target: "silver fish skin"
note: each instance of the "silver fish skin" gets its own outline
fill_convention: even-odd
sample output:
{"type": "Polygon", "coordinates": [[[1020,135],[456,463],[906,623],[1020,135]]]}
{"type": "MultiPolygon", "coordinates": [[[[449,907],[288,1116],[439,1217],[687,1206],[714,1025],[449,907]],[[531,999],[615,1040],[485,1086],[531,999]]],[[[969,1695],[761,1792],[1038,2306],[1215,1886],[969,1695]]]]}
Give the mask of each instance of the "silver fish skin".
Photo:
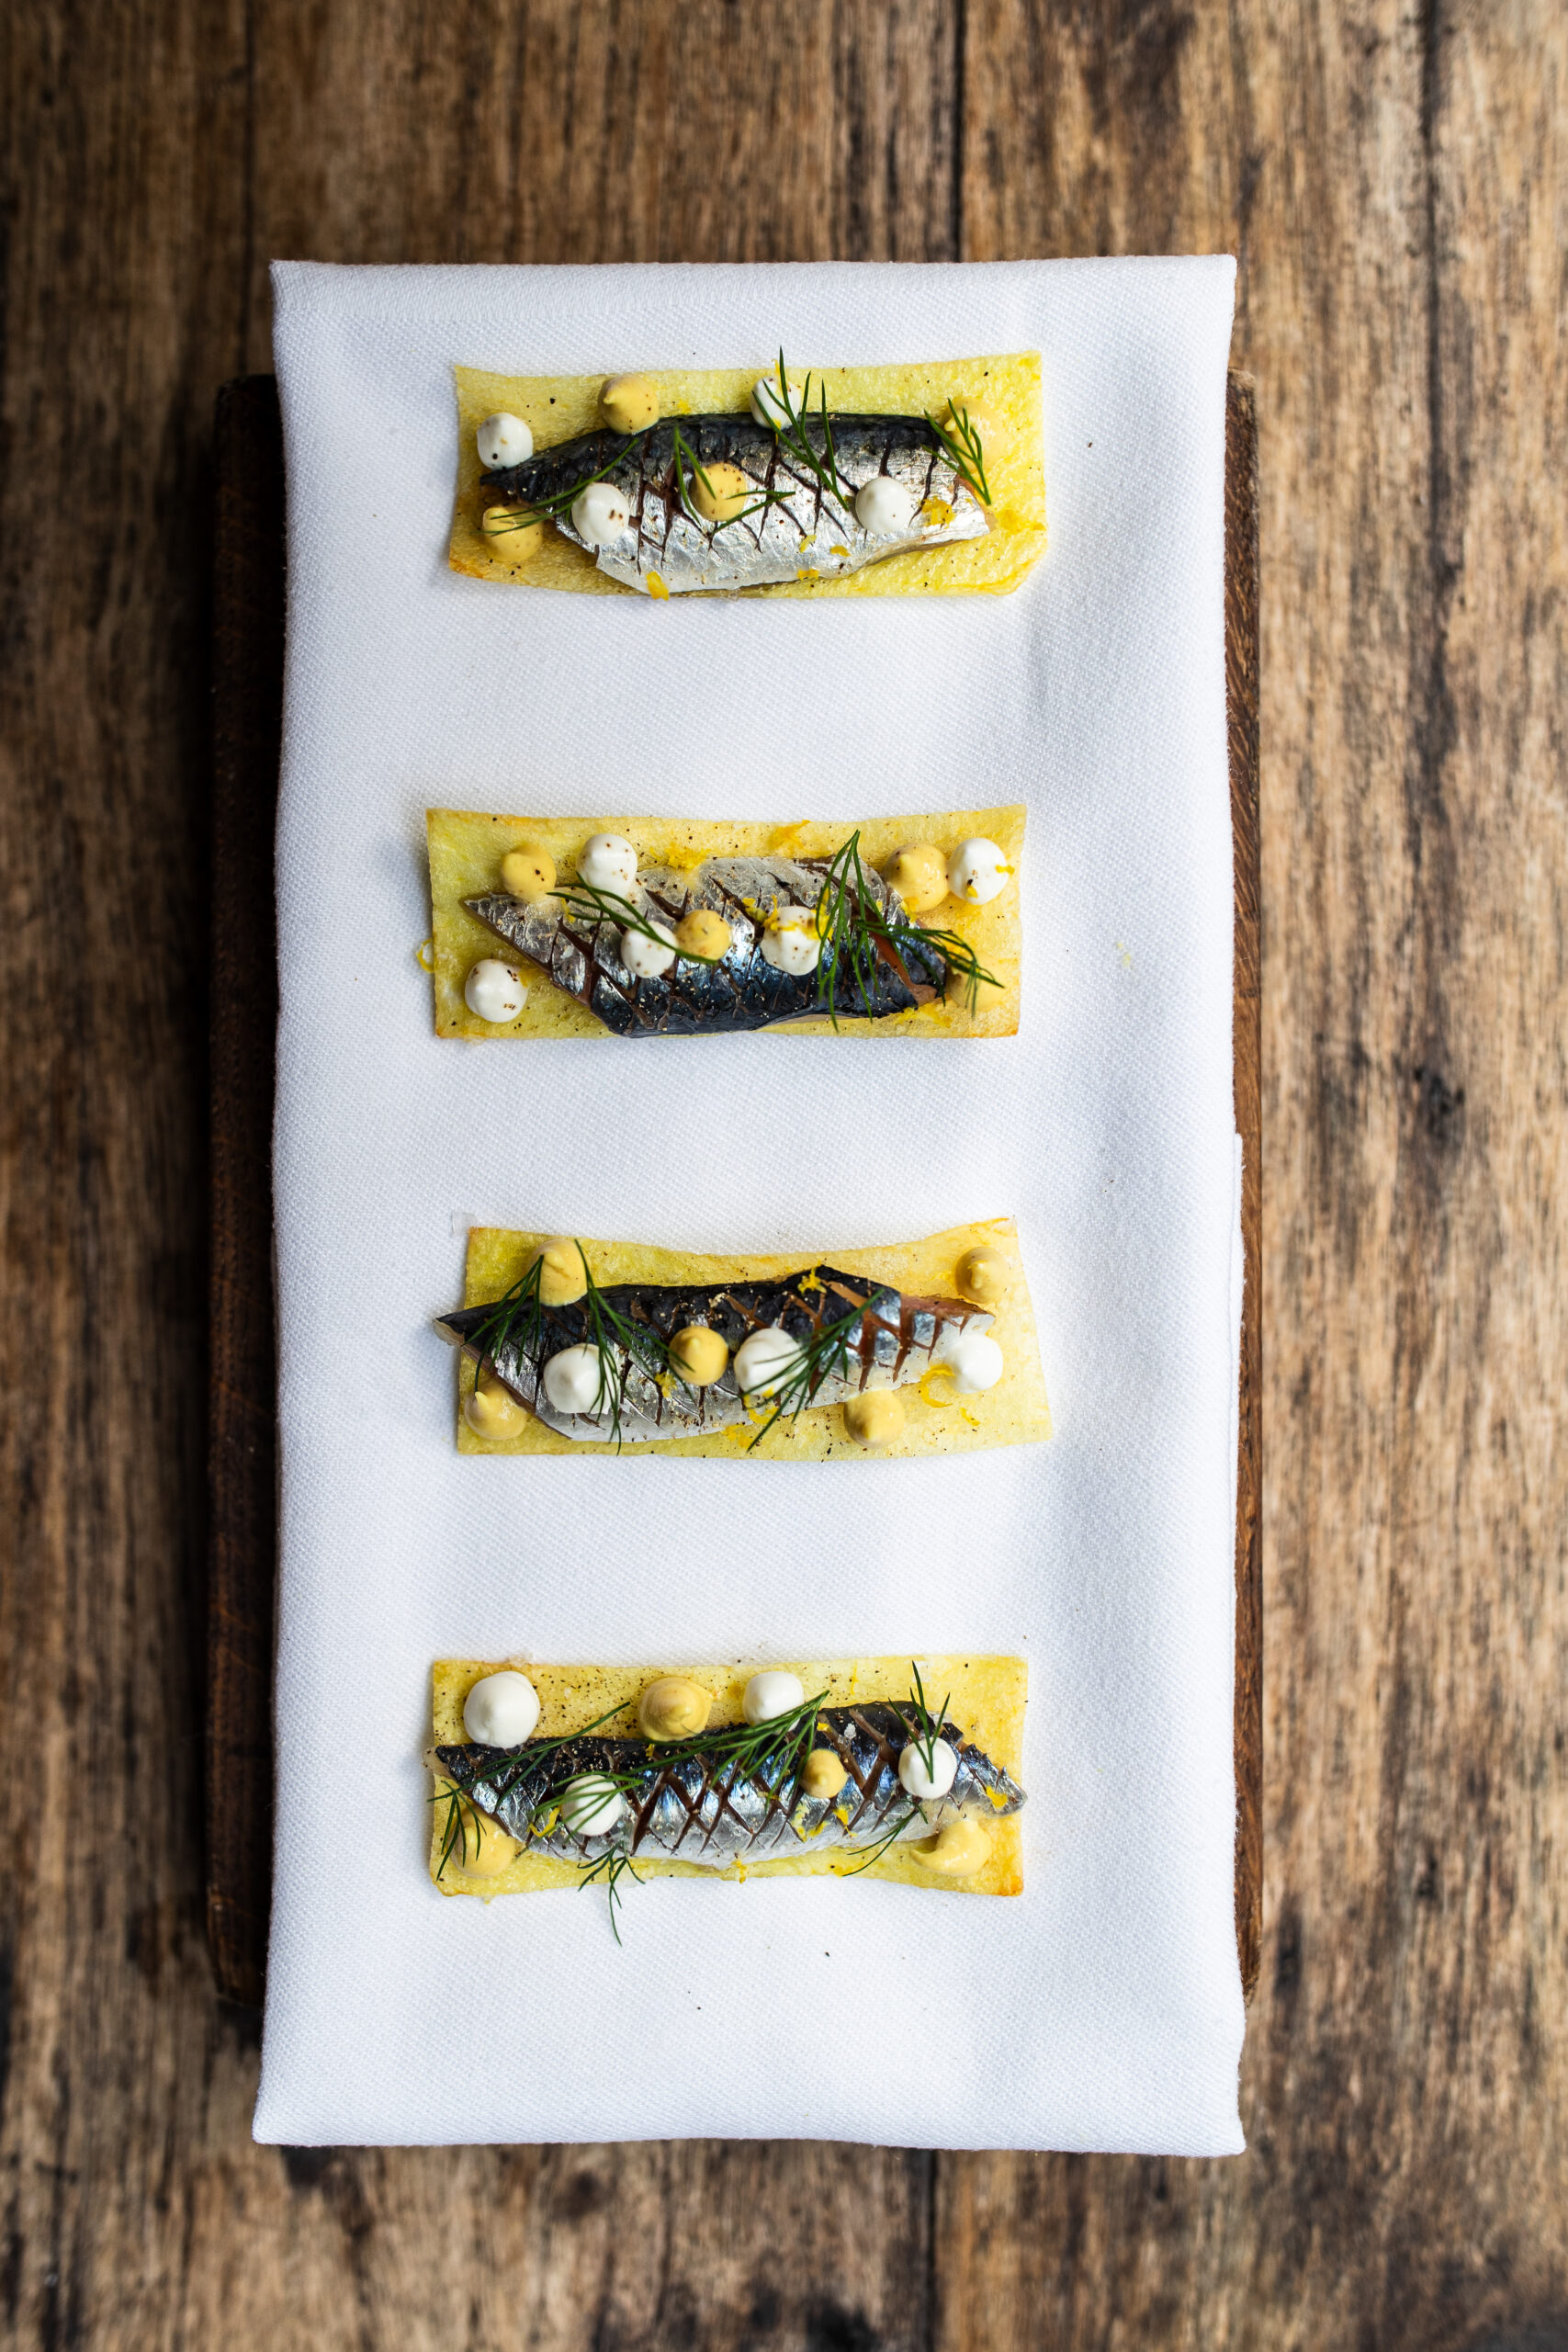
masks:
{"type": "Polygon", "coordinates": [[[477,1810],[535,1851],[589,1864],[620,1847],[637,1855],[724,1867],[738,1861],[773,1860],[825,1848],[866,1849],[884,1841],[897,1826],[900,1838],[923,1838],[965,1812],[987,1822],[1016,1814],[1026,1795],[1008,1773],[944,1718],[939,1731],[957,1753],[958,1772],[949,1795],[915,1809],[897,1777],[898,1758],[912,1736],[900,1710],[887,1702],[821,1709],[810,1744],[833,1749],[850,1775],[840,1795],[812,1799],[796,1786],[801,1744],[766,1758],[746,1776],[711,1757],[665,1759],[643,1740],[590,1736],[561,1745],[531,1768],[526,1748],[501,1749],[468,1743],[433,1747],[424,1761],[468,1796],[477,1810]],[[627,1817],[606,1835],[581,1837],[565,1828],[558,1816],[541,1833],[532,1826],[570,1779],[586,1773],[605,1773],[637,1782],[627,1794],[627,1817]]]}
{"type": "MultiPolygon", "coordinates": [[[[688,1324],[717,1329],[729,1348],[731,1360],[720,1380],[695,1392],[667,1374],[661,1381],[629,1348],[613,1343],[610,1351],[623,1381],[619,1436],[622,1442],[649,1442],[707,1433],[762,1417],[772,1408],[757,1401],[750,1416],[736,1387],[732,1357],[750,1331],[774,1326],[805,1342],[823,1325],[863,1309],[847,1334],[844,1374],[829,1373],[810,1400],[810,1408],[833,1406],[863,1390],[916,1383],[931,1367],[939,1343],[951,1332],[989,1330],[993,1316],[962,1300],[909,1295],[823,1264],[775,1281],[682,1285],[605,1285],[599,1295],[618,1316],[665,1341],[688,1324]]],[[[539,1374],[554,1354],[592,1338],[585,1308],[580,1304],[540,1310],[537,1331],[491,1344],[484,1329],[494,1306],[457,1309],[435,1323],[441,1336],[492,1367],[508,1389],[545,1425],[570,1439],[604,1443],[615,1436],[613,1414],[558,1414],[544,1392],[539,1374]]]]}
{"type": "MultiPolygon", "coordinates": [[[[653,574],[669,593],[729,592],[793,582],[809,571],[835,578],[909,549],[984,537],[987,515],[946,456],[924,416],[830,414],[836,470],[851,494],[849,506],[827,492],[776,434],[744,414],[708,414],[662,421],[639,436],[592,432],[482,477],[485,491],[526,502],[558,496],[596,474],[624,493],[631,519],[620,537],[593,552],[599,570],[646,594],[653,574]],[[704,468],[721,462],[737,466],[759,492],[782,493],[782,500],[725,525],[694,521],[678,496],[674,439],[677,424],[686,447],[704,468]],[[899,536],[873,537],[853,513],[853,495],[880,472],[902,483],[916,503],[912,524],[899,536]]],[[[809,446],[822,458],[827,443],[819,415],[805,426],[809,446]]],[[[586,548],[567,511],[554,519],[565,537],[586,548]]]]}
{"type": "MultiPolygon", "coordinates": [[[[737,1033],[825,1014],[832,954],[828,948],[814,973],[796,978],[775,969],[761,955],[761,941],[767,918],[779,904],[818,905],[829,862],[769,855],[711,859],[691,872],[655,866],[640,874],[630,901],[640,914],[675,928],[687,910],[705,908],[720,914],[732,928],[731,946],[721,963],[712,967],[682,959],[662,978],[636,978],[620,956],[621,925],[571,911],[558,896],[526,902],[498,891],[464,899],[464,906],[598,1017],[616,1035],[631,1037],[737,1033]]],[[[930,1001],[944,983],[947,966],[937,949],[914,941],[902,953],[902,970],[882,960],[863,1000],[851,975],[839,983],[836,1009],[839,1017],[886,1018],[930,1001]]],[[[874,869],[865,867],[866,886],[891,920],[905,920],[899,897],[874,869]]]]}

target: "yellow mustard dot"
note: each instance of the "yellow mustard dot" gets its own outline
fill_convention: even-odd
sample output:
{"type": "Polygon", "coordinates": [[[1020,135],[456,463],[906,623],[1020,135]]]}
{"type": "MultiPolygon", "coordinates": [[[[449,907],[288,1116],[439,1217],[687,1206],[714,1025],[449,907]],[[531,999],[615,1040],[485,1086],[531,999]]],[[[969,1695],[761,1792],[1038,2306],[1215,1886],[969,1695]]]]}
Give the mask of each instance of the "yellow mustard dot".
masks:
{"type": "Polygon", "coordinates": [[[501,862],[501,877],[503,888],[510,895],[531,904],[547,896],[553,890],[557,877],[555,862],[548,853],[534,844],[524,843],[508,852],[501,862]]]}
{"type": "Polygon", "coordinates": [[[491,1442],[504,1442],[520,1434],[528,1421],[527,1411],[491,1367],[485,1367],[479,1373],[473,1390],[463,1402],[464,1421],[477,1437],[491,1442]]]}
{"type": "Polygon", "coordinates": [[[958,1295],[971,1303],[983,1307],[993,1307],[1001,1300],[1009,1285],[1011,1270],[1006,1259],[993,1248],[980,1244],[965,1251],[957,1262],[953,1279],[958,1295]]]}
{"type": "Polygon", "coordinates": [[[645,374],[634,372],[608,378],[601,390],[601,406],[606,423],[613,432],[628,435],[643,431],[656,422],[660,413],[659,390],[651,378],[645,374]]]}
{"type": "Polygon", "coordinates": [[[684,955],[716,963],[728,952],[733,937],[731,926],[713,910],[693,908],[683,915],[675,929],[676,944],[684,955]]]}
{"type": "Polygon", "coordinates": [[[874,1451],[886,1448],[901,1434],[905,1422],[904,1405],[897,1392],[886,1389],[868,1389],[848,1399],[844,1407],[845,1424],[850,1437],[863,1448],[874,1451]]]}
{"type": "Polygon", "coordinates": [[[700,472],[694,468],[687,479],[688,494],[698,514],[710,522],[734,521],[754,499],[755,487],[739,467],[723,460],[704,464],[700,472]]]}
{"type": "Polygon", "coordinates": [[[677,1378],[690,1387],[705,1387],[721,1378],[728,1363],[729,1350],[720,1333],[704,1326],[685,1326],[670,1342],[669,1362],[677,1378]]]}
{"type": "Polygon", "coordinates": [[[1008,993],[1006,983],[979,975],[970,976],[954,965],[949,965],[944,981],[943,995],[946,1003],[959,1012],[978,1013],[991,1010],[1004,1001],[1008,993]]]}
{"type": "Polygon", "coordinates": [[[972,1876],[983,1867],[991,1850],[991,1839],[982,1826],[964,1815],[947,1823],[933,1838],[910,1846],[910,1857],[919,1866],[937,1875],[959,1878],[972,1876]]]}
{"type": "Polygon", "coordinates": [[[667,1742],[689,1738],[705,1728],[713,1702],[712,1694],[690,1678],[673,1675],[658,1678],[644,1689],[638,1703],[638,1726],[645,1739],[655,1742],[667,1742]]]}
{"type": "Polygon", "coordinates": [[[885,878],[897,894],[907,913],[918,917],[940,906],[949,896],[946,862],[939,849],[931,842],[916,842],[900,848],[884,869],[885,878]]]}
{"type": "Polygon", "coordinates": [[[847,1770],[836,1753],[828,1748],[816,1748],[808,1757],[802,1772],[801,1785],[807,1795],[816,1800],[832,1800],[845,1786],[848,1777],[847,1770]]]}
{"type": "Polygon", "coordinates": [[[532,560],[544,543],[544,520],[525,506],[492,505],[482,510],[480,530],[491,556],[510,566],[521,566],[532,560]]]}
{"type": "Polygon", "coordinates": [[[507,1869],[519,1851],[518,1843],[488,1816],[480,1815],[466,1798],[459,1801],[462,1826],[450,1856],[466,1877],[484,1879],[498,1876],[507,1869]]]}
{"type": "Polygon", "coordinates": [[[538,1295],[542,1306],[558,1306],[574,1304],[587,1294],[587,1275],[583,1255],[575,1238],[557,1236],[536,1245],[526,1262],[529,1269],[537,1261],[541,1266],[538,1295]]]}

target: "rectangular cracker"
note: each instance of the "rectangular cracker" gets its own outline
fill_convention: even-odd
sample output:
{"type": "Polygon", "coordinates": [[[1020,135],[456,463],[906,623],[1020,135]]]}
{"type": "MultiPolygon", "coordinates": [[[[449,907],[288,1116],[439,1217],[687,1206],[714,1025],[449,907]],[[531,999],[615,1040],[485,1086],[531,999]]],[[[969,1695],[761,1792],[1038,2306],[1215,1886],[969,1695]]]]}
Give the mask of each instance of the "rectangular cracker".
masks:
{"type": "MultiPolygon", "coordinates": [[[[1001,431],[996,456],[987,455],[985,474],[996,503],[986,537],[890,557],[849,575],[731,592],[768,597],[1009,593],[1017,587],[1046,546],[1040,354],[1021,353],[900,366],[812,369],[812,391],[826,383],[830,412],[938,414],[950,398],[960,394],[992,412],[1001,431]]],[[[475,434],[483,418],[499,411],[519,415],[531,426],[539,451],[600,426],[603,373],[590,377],[510,377],[458,365],[454,370],[459,428],[458,481],[449,547],[449,568],[468,576],[582,593],[624,595],[640,594],[600,571],[592,555],[547,526],[539,553],[525,566],[511,565],[482,537],[479,517],[492,496],[482,492],[475,434]]],[[[652,369],[664,415],[742,413],[761,368],[722,370],[652,369]]]]}
{"type": "MultiPolygon", "coordinates": [[[[848,1438],[840,1405],[811,1408],[779,1420],[750,1453],[756,1428],[745,1421],[725,1430],[669,1441],[626,1442],[619,1456],[858,1461],[945,1454],[1048,1440],[1052,1427],[1032,1312],[1013,1220],[1005,1218],[962,1226],[925,1239],[886,1247],[825,1251],[822,1259],[845,1273],[863,1274],[919,1295],[953,1295],[953,1269],[965,1250],[983,1243],[1010,1262],[1011,1277],[991,1327],[1007,1363],[1001,1382],[985,1394],[953,1398],[950,1379],[929,1380],[930,1396],[915,1383],[898,1388],[907,1419],[901,1435],[873,1457],[848,1438]]],[[[807,1256],[708,1257],[635,1243],[582,1239],[595,1283],[665,1284],[770,1279],[812,1263],[807,1256]]],[[[468,1233],[464,1305],[470,1306],[497,1298],[517,1279],[545,1235],[478,1227],[468,1233]]],[[[501,1442],[485,1442],[471,1431],[461,1411],[478,1368],[460,1352],[457,1408],[457,1443],[463,1453],[614,1455],[613,1442],[570,1439],[530,1416],[522,1434],[501,1442]]]]}
{"type": "MultiPolygon", "coordinates": [[[[635,1733],[636,1701],[654,1674],[687,1674],[716,1696],[718,1722],[740,1721],[744,1684],[757,1667],[742,1663],[627,1668],[595,1666],[541,1666],[520,1657],[500,1661],[443,1659],[433,1669],[434,1745],[464,1742],[463,1702],[475,1681],[506,1665],[526,1672],[541,1700],[538,1736],[549,1736],[585,1725],[615,1705],[627,1709],[626,1720],[604,1724],[606,1736],[635,1733]]],[[[949,1692],[951,1720],[1021,1785],[1028,1664],[1015,1657],[937,1656],[916,1660],[932,1709],[949,1692]]],[[[862,1874],[933,1891],[1004,1895],[1022,1891],[1021,1818],[1016,1814],[989,1825],[993,1849],[983,1869],[968,1881],[940,1880],[896,1847],[862,1874]]],[[[434,1805],[429,1874],[442,1894],[490,1896],[567,1886],[581,1889],[581,1873],[572,1862],[523,1849],[504,1871],[489,1880],[467,1879],[452,1864],[438,1877],[446,1814],[434,1805]]],[[[826,1689],[825,1705],[908,1699],[912,1661],[899,1657],[829,1661],[786,1661],[808,1694],[826,1689]]],[[[856,1866],[853,1851],[830,1850],[789,1859],[735,1864],[722,1871],[675,1860],[637,1860],[643,1875],[730,1879],[846,1873],[856,1866]]]]}
{"type": "MultiPolygon", "coordinates": [[[[542,969],[520,959],[529,989],[518,1019],[502,1027],[480,1022],[468,1009],[462,989],[470,966],[481,957],[516,955],[463,905],[466,899],[500,889],[500,863],[509,850],[525,843],[547,850],[563,874],[573,871],[582,847],[595,832],[615,832],[633,841],[642,865],[692,869],[713,856],[777,854],[811,857],[831,856],[856,829],[852,822],[652,819],[633,817],[543,818],[431,808],[426,816],[433,926],[434,1021],[439,1036],[470,1038],[592,1036],[621,1044],[587,1007],[557,987],[542,969]]],[[[755,1034],[784,1037],[848,1035],[934,1037],[1012,1035],[1019,1028],[1021,880],[1016,880],[985,907],[950,899],[922,921],[960,933],[1006,992],[976,1012],[941,1000],[879,1021],[841,1014],[837,1033],[826,1017],[755,1034]]],[[[931,840],[945,851],[963,839],[978,836],[996,841],[1016,870],[1021,864],[1027,810],[1018,806],[869,819],[859,826],[863,860],[879,868],[908,842],[931,840]]],[[[657,1041],[635,1041],[636,1051],[657,1050],[657,1041]]]]}

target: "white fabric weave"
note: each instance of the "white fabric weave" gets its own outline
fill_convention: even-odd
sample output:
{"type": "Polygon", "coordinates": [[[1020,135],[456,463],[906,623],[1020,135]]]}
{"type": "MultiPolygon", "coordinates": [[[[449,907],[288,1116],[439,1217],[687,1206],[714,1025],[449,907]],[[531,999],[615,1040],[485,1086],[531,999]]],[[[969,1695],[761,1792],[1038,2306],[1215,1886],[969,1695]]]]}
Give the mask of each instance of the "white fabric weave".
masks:
{"type": "Polygon", "coordinates": [[[288,484],[288,680],[277,856],[281,1000],[276,1150],[282,1492],[276,1877],[258,2139],[304,2143],[803,2135],[890,2143],[1218,2154],[1241,2147],[1235,2078],[1244,2021],[1233,1929],[1232,1676],[1237,1177],[1231,1088],[1232,883],[1223,656],[1223,449],[1234,265],[1215,258],[1003,266],[355,269],[285,264],[274,272],[288,484]],[[856,1879],[632,1888],[616,1948],[598,1894],[445,1902],[424,1877],[428,1667],[444,1653],[622,1660],[967,1649],[1028,1657],[1026,1893],[1017,1901],[960,1899],[856,1879]],[[799,366],[1041,350],[1051,548],[1013,597],[803,603],[576,598],[455,578],[445,560],[454,466],[453,362],[525,372],[766,361],[781,345],[799,366]],[[429,802],[507,810],[841,817],[1027,799],[1023,1021],[1018,1040],[457,1044],[432,1035],[422,812],[429,802]],[[1058,1434],[1049,1445],[942,1461],[808,1468],[732,1461],[459,1459],[452,1440],[453,1361],[429,1319],[460,1296],[467,1218],[718,1250],[835,1252],[1009,1211],[1019,1215],[1058,1434]],[[668,1139],[684,1107],[725,1145],[712,1182],[691,1182],[668,1139]]]}

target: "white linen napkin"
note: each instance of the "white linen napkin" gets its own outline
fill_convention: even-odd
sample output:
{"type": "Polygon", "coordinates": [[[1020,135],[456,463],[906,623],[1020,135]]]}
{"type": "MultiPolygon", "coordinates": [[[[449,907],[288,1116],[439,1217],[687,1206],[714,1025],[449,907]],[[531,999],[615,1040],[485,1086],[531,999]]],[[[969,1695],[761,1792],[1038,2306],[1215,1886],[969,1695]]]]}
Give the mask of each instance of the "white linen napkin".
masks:
{"type": "Polygon", "coordinates": [[[1241,2147],[1235,2082],[1244,2020],[1233,1928],[1232,1677],[1237,1189],[1231,1074],[1232,882],[1223,650],[1223,459],[1233,263],[1203,259],[1001,265],[393,269],[278,266],[275,343],[288,442],[289,650],[277,866],[281,996],[276,1151],[282,1493],[276,1875],[257,2138],[299,2143],[575,2141],[671,2135],[818,2136],[882,2143],[1218,2154],[1241,2147]],[[924,1894],[863,1879],[633,1887],[616,1946],[598,1892],[447,1902],[426,1881],[428,1668],[444,1653],[634,1661],[970,1649],[1029,1658],[1025,1894],[1012,1901],[924,1894]],[[1012,597],[802,603],[574,597],[456,578],[445,561],[455,461],[453,362],[523,373],[767,362],[783,344],[793,364],[885,362],[1036,348],[1043,352],[1049,553],[1012,597]],[[1028,801],[1022,1031],[1014,1042],[438,1043],[417,949],[428,929],[423,808],[833,817],[1028,801]],[[467,1218],[697,1248],[839,1253],[1003,1212],[1019,1216],[1058,1434],[1050,1444],[955,1459],[818,1468],[732,1461],[459,1458],[453,1444],[453,1363],[429,1319],[460,1297],[467,1218]],[[710,1173],[691,1173],[685,1135],[720,1147],[710,1173]]]}

